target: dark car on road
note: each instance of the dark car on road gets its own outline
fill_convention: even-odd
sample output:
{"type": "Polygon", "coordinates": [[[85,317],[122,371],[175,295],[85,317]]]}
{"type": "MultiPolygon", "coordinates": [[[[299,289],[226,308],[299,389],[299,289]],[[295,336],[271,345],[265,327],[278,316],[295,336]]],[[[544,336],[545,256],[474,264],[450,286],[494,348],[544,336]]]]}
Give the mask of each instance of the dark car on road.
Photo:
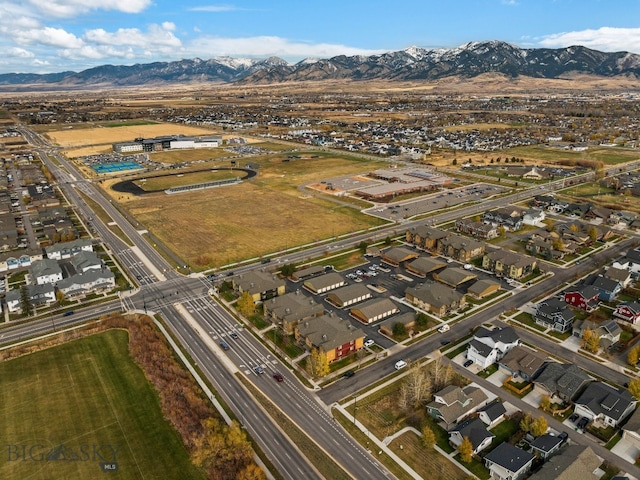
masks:
{"type": "Polygon", "coordinates": [[[227,342],[223,341],[220,342],[220,347],[224,349],[222,350],[229,350],[230,348],[229,344],[227,342]]]}
{"type": "Polygon", "coordinates": [[[239,337],[237,332],[233,332],[229,335],[234,339],[238,339],[239,337]]]}
{"type": "Polygon", "coordinates": [[[350,378],[354,376],[355,375],[355,371],[353,370],[348,370],[342,375],[346,378],[350,378]]]}
{"type": "Polygon", "coordinates": [[[283,377],[280,373],[276,372],[273,374],[273,378],[278,382],[283,382],[284,378],[283,377]]]}
{"type": "Polygon", "coordinates": [[[440,344],[443,346],[449,345],[451,342],[451,341],[447,339],[444,339],[440,341],[440,344]]]}

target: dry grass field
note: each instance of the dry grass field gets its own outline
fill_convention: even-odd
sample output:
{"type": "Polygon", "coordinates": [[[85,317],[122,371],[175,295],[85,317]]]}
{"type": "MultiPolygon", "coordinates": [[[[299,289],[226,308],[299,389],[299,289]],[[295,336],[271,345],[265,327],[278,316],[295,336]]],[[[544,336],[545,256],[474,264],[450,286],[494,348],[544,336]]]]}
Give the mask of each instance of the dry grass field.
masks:
{"type": "MultiPolygon", "coordinates": [[[[296,246],[379,225],[381,220],[361,214],[358,210],[341,202],[339,197],[310,194],[298,187],[327,178],[344,175],[354,175],[380,167],[381,162],[359,160],[348,157],[339,157],[318,152],[316,159],[305,153],[302,159],[282,163],[283,156],[275,154],[249,158],[251,162],[260,165],[258,176],[241,184],[170,195],[159,193],[139,197],[113,192],[109,187],[118,180],[112,179],[103,181],[101,185],[127,210],[164,243],[195,269],[216,267],[277,252],[296,246]]],[[[185,177],[173,177],[175,184],[190,184],[202,181],[202,174],[189,175],[184,171],[185,177]]],[[[158,179],[165,189],[173,183],[170,178],[158,179]]]]}
{"type": "Polygon", "coordinates": [[[66,148],[73,147],[91,145],[102,145],[117,142],[131,141],[138,137],[150,138],[157,136],[177,134],[190,135],[201,135],[214,134],[213,130],[170,123],[162,124],[133,125],[118,127],[101,127],[86,129],[68,129],[52,131],[47,132],[46,135],[56,144],[66,148]]]}

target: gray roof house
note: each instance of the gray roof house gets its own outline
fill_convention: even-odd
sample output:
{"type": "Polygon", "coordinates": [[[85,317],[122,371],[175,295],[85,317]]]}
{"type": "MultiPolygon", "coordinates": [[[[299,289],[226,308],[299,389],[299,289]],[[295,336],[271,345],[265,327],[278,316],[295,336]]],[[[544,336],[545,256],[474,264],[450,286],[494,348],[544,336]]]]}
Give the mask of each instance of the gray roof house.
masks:
{"type": "Polygon", "coordinates": [[[88,294],[93,292],[109,290],[115,287],[115,275],[107,268],[100,270],[90,270],[82,274],[74,275],[68,278],[62,280],[57,283],[58,290],[68,297],[75,297],[88,294]]]}
{"type": "Polygon", "coordinates": [[[103,268],[104,264],[100,258],[98,257],[96,253],[82,250],[75,255],[71,257],[69,261],[73,266],[77,273],[83,273],[90,270],[100,270],[103,268]]]}
{"type": "Polygon", "coordinates": [[[444,424],[447,429],[468,415],[476,411],[487,403],[488,398],[484,391],[477,387],[470,385],[462,388],[454,385],[450,385],[434,394],[434,400],[427,405],[427,412],[433,417],[444,424]]]}
{"type": "Polygon", "coordinates": [[[532,453],[526,452],[508,443],[504,442],[498,446],[484,457],[485,466],[490,470],[492,479],[505,480],[518,480],[526,475],[530,470],[535,457],[532,453]]]}
{"type": "Polygon", "coordinates": [[[318,294],[325,293],[329,291],[343,286],[347,283],[343,276],[336,272],[331,272],[326,274],[322,275],[306,280],[303,284],[305,288],[313,293],[318,294]]]}
{"type": "Polygon", "coordinates": [[[467,351],[467,358],[473,361],[482,368],[485,368],[499,360],[508,352],[513,348],[521,343],[520,339],[512,327],[504,327],[491,330],[481,326],[475,333],[473,338],[469,344],[467,351]]]}
{"type": "Polygon", "coordinates": [[[552,457],[544,463],[541,469],[528,478],[531,480],[597,480],[601,476],[594,473],[602,463],[601,459],[597,457],[590,447],[581,445],[568,445],[561,453],[552,457]]]}
{"type": "Polygon", "coordinates": [[[532,380],[542,369],[547,360],[547,356],[540,353],[526,346],[518,345],[509,351],[499,362],[499,366],[505,370],[515,378],[519,377],[527,381],[532,380]]]}
{"type": "Polygon", "coordinates": [[[542,301],[535,306],[535,311],[532,317],[536,323],[560,332],[571,330],[575,316],[575,313],[563,299],[552,297],[542,301]]]}
{"type": "Polygon", "coordinates": [[[492,427],[497,424],[503,419],[506,414],[506,409],[501,401],[497,400],[489,404],[478,410],[478,415],[481,421],[483,421],[488,427],[492,427]]]}
{"type": "Polygon", "coordinates": [[[625,388],[617,389],[603,382],[592,382],[575,401],[575,412],[592,420],[601,422],[608,426],[616,427],[634,411],[637,402],[625,388]]]}
{"type": "Polygon", "coordinates": [[[45,251],[47,258],[57,260],[69,258],[83,251],[93,252],[93,247],[91,239],[77,239],[73,241],[60,243],[45,247],[45,251]]]}
{"type": "Polygon", "coordinates": [[[275,275],[261,270],[255,270],[237,275],[232,278],[233,286],[235,290],[241,293],[248,292],[256,302],[265,300],[285,293],[286,284],[284,280],[279,278],[275,275]]]}
{"type": "Polygon", "coordinates": [[[447,264],[439,258],[433,257],[426,257],[422,256],[407,264],[406,263],[406,268],[409,272],[418,276],[424,277],[428,274],[434,271],[444,268],[447,264]]]}
{"type": "Polygon", "coordinates": [[[559,450],[564,440],[558,436],[550,433],[546,433],[534,439],[534,441],[530,443],[531,451],[542,459],[546,460],[559,450]]]}
{"type": "Polygon", "coordinates": [[[54,284],[63,279],[62,270],[56,261],[45,257],[44,259],[33,262],[30,270],[32,282],[41,285],[48,283],[54,284]]]}
{"type": "Polygon", "coordinates": [[[535,388],[539,388],[546,394],[559,397],[562,401],[572,401],[593,379],[579,368],[573,364],[563,364],[555,362],[549,362],[535,380],[535,388]]]}
{"type": "Polygon", "coordinates": [[[429,281],[415,287],[408,287],[405,292],[406,299],[414,305],[422,309],[439,316],[444,316],[450,313],[466,306],[465,295],[441,283],[429,281]]]}
{"type": "Polygon", "coordinates": [[[284,295],[272,298],[263,302],[264,317],[277,324],[280,324],[283,330],[288,334],[292,334],[296,325],[301,321],[320,316],[324,314],[324,306],[313,299],[303,294],[300,290],[293,291],[284,295]]]}
{"type": "Polygon", "coordinates": [[[465,437],[469,439],[473,447],[473,453],[476,454],[488,447],[491,443],[495,435],[488,431],[484,423],[478,418],[470,418],[460,423],[456,427],[449,431],[449,442],[456,448],[460,445],[465,437]]]}
{"type": "Polygon", "coordinates": [[[363,323],[368,324],[387,318],[399,312],[399,309],[395,303],[389,298],[375,298],[355,306],[350,309],[350,314],[363,323]]]}
{"type": "MultiPolygon", "coordinates": [[[[28,296],[32,306],[38,306],[51,304],[56,302],[55,288],[53,284],[44,284],[40,285],[28,285],[27,290],[28,296]]],[[[21,294],[20,289],[12,289],[6,293],[5,299],[9,312],[14,313],[21,312],[22,310],[21,294]]]]}

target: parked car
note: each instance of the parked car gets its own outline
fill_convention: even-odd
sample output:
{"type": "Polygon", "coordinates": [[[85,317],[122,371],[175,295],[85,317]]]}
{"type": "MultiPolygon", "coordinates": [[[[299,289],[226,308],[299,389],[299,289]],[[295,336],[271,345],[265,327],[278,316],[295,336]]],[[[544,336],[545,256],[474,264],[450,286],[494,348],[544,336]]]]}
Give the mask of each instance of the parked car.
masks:
{"type": "Polygon", "coordinates": [[[366,347],[370,347],[373,346],[375,342],[374,341],[373,339],[368,339],[364,342],[364,346],[366,347]]]}
{"type": "Polygon", "coordinates": [[[577,426],[577,427],[583,430],[585,429],[589,422],[589,420],[587,417],[583,417],[578,421],[577,426]]]}
{"type": "Polygon", "coordinates": [[[472,365],[474,363],[473,360],[466,360],[463,365],[464,367],[468,367],[472,365]]]}
{"type": "Polygon", "coordinates": [[[579,415],[576,413],[574,413],[570,415],[568,419],[569,421],[574,423],[579,419],[579,415]]]}

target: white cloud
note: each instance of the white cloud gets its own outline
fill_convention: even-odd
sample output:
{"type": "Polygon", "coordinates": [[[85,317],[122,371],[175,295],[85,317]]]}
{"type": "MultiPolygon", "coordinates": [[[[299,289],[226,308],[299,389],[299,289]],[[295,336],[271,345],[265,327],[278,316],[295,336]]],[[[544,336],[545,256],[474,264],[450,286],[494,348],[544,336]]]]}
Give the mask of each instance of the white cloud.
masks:
{"type": "Polygon", "coordinates": [[[79,48],[83,45],[83,41],[71,33],[59,28],[47,27],[41,28],[33,28],[25,30],[17,29],[14,33],[13,39],[20,44],[29,44],[27,45],[37,44],[62,48],[79,48]]]}
{"type": "Polygon", "coordinates": [[[56,17],[63,18],[75,17],[93,10],[114,10],[126,13],[137,13],[141,12],[151,5],[152,0],[28,0],[26,1],[43,14],[56,17]]]}
{"type": "Polygon", "coordinates": [[[502,4],[510,6],[513,6],[518,5],[518,2],[515,0],[502,0],[502,4]]]}
{"type": "Polygon", "coordinates": [[[628,51],[636,53],[640,53],[640,28],[630,28],[602,27],[601,28],[559,33],[546,36],[538,40],[538,45],[543,47],[552,48],[559,48],[577,45],[580,45],[597,50],[609,52],[622,51],[628,51]]]}
{"type": "Polygon", "coordinates": [[[147,32],[143,32],[136,28],[127,28],[119,29],[114,32],[108,32],[103,29],[97,29],[85,31],[83,38],[86,42],[101,45],[133,46],[142,48],[161,49],[164,47],[181,47],[181,41],[171,32],[176,29],[174,24],[170,22],[166,22],[161,25],[154,24],[149,26],[147,32]]]}
{"type": "Polygon", "coordinates": [[[31,52],[22,48],[16,47],[11,47],[2,51],[4,56],[20,58],[33,58],[35,55],[31,52]]]}
{"type": "Polygon", "coordinates": [[[193,7],[188,9],[189,11],[206,12],[216,13],[233,11],[244,10],[246,9],[241,8],[231,5],[210,5],[208,6],[193,7]]]}
{"type": "Polygon", "coordinates": [[[232,38],[205,36],[194,40],[184,49],[195,56],[208,57],[227,55],[232,56],[267,57],[273,55],[289,59],[294,58],[299,59],[307,57],[320,57],[325,58],[343,54],[348,55],[369,55],[385,52],[381,50],[370,50],[336,44],[321,43],[316,44],[292,41],[285,38],[273,36],[263,36],[239,38],[232,38]]]}

